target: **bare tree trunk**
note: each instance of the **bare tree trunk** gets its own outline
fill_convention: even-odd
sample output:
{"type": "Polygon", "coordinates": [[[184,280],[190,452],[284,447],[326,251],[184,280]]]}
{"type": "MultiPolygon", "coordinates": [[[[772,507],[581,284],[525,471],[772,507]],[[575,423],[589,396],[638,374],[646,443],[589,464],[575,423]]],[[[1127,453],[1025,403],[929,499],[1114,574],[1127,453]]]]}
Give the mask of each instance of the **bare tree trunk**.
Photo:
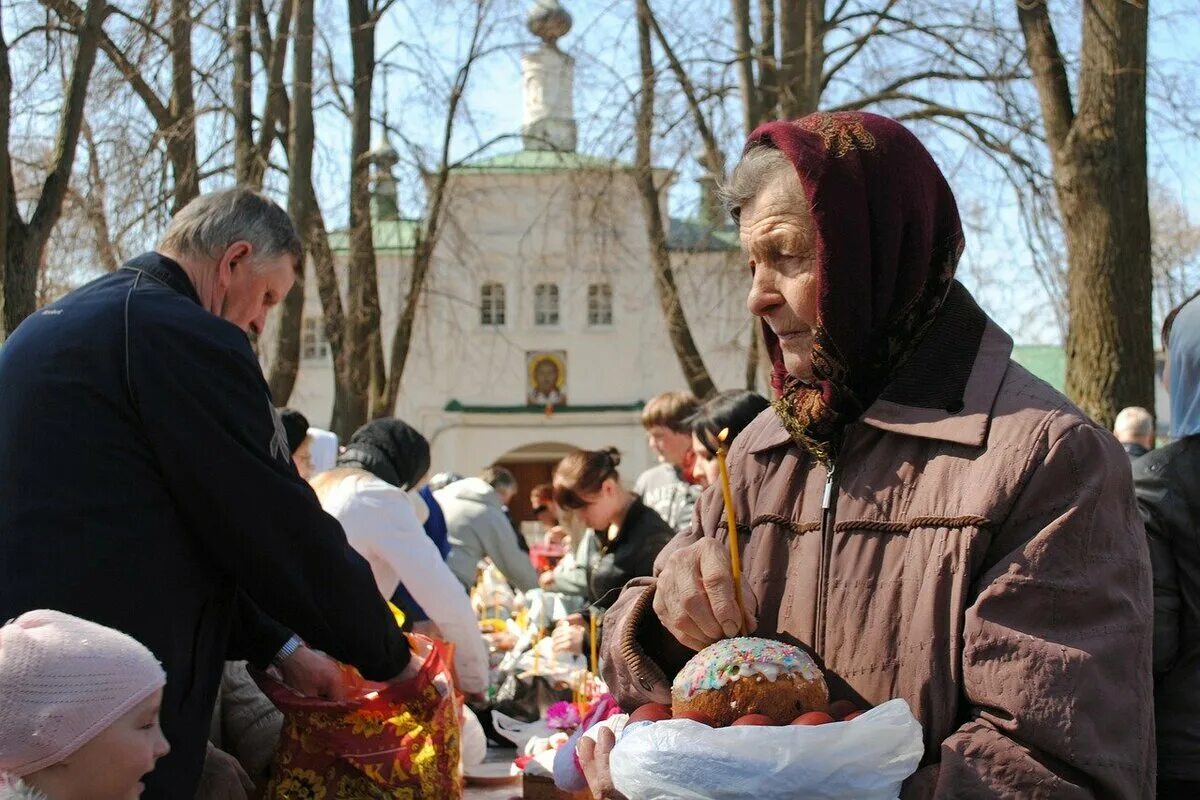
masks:
{"type": "Polygon", "coordinates": [[[347,272],[349,289],[347,314],[348,334],[346,343],[348,376],[352,393],[335,424],[342,426],[336,433],[346,439],[368,417],[371,384],[372,360],[371,344],[379,329],[378,289],[371,217],[369,159],[373,73],[375,67],[374,40],[375,25],[365,0],[348,0],[353,74],[351,132],[349,245],[347,272]]]}
{"type": "Polygon", "coordinates": [[[328,240],[328,234],[324,219],[310,180],[307,193],[307,205],[309,209],[309,221],[305,228],[307,237],[306,244],[311,258],[322,307],[324,327],[334,365],[335,392],[333,414],[329,423],[331,431],[339,432],[348,429],[352,433],[357,423],[346,422],[346,409],[354,407],[354,390],[349,377],[346,317],[336,276],[335,260],[328,240]]]}
{"type": "Polygon", "coordinates": [[[780,93],[778,64],[776,58],[775,42],[776,36],[776,24],[774,0],[759,0],[760,31],[759,54],[759,93],[760,111],[764,119],[776,119],[780,93]]]}
{"type": "Polygon", "coordinates": [[[174,181],[173,212],[177,212],[200,193],[199,171],[197,156],[195,110],[193,92],[193,68],[191,40],[192,25],[189,0],[170,0],[170,30],[172,71],[171,94],[168,106],[174,124],[165,132],[166,148],[172,165],[174,181]]]}
{"type": "Polygon", "coordinates": [[[723,208],[717,192],[718,182],[723,181],[725,176],[725,158],[700,104],[694,85],[661,28],[647,0],[646,6],[650,24],[653,32],[668,59],[669,64],[683,92],[694,124],[703,145],[705,166],[713,180],[706,185],[705,196],[702,200],[709,225],[717,226],[724,215],[723,208]]]}
{"type": "Polygon", "coordinates": [[[251,0],[236,0],[234,14],[234,28],[232,45],[234,66],[233,85],[235,176],[239,184],[248,182],[254,147],[252,109],[252,67],[251,0]]]}
{"type": "Polygon", "coordinates": [[[106,271],[112,272],[119,268],[120,260],[114,247],[106,212],[107,184],[100,170],[99,156],[90,125],[84,117],[81,127],[81,134],[87,147],[88,157],[88,174],[89,188],[87,197],[83,199],[84,213],[92,229],[99,259],[106,271]]]}
{"type": "Polygon", "coordinates": [[[8,308],[7,275],[9,267],[10,230],[21,220],[10,220],[10,214],[13,210],[10,205],[11,167],[9,147],[12,83],[7,44],[3,30],[3,20],[0,14],[0,345],[8,337],[8,308]]]}
{"type": "Polygon", "coordinates": [[[101,27],[109,6],[101,0],[89,0],[76,29],[78,44],[68,86],[65,91],[50,171],[44,182],[29,223],[22,221],[17,205],[8,144],[11,85],[11,76],[6,45],[0,53],[1,133],[4,140],[4,170],[0,174],[0,192],[6,195],[5,241],[0,248],[4,256],[0,298],[2,334],[5,339],[35,307],[37,278],[44,251],[51,232],[59,219],[68,189],[82,123],[87,91],[101,35],[101,27]]]}
{"type": "Polygon", "coordinates": [[[655,84],[655,74],[651,49],[651,15],[647,0],[636,0],[638,37],[641,74],[640,96],[635,125],[636,149],[634,176],[642,202],[657,291],[664,316],[667,332],[690,390],[699,398],[706,398],[717,390],[696,346],[683,310],[670,261],[660,206],[659,188],[655,186],[651,154],[655,84]]]}
{"type": "Polygon", "coordinates": [[[1083,29],[1077,108],[1073,104],[1066,70],[1045,1],[1021,0],[1017,9],[1041,106],[1068,249],[1067,393],[1086,412],[1104,426],[1111,426],[1118,411],[1129,404],[1153,407],[1153,358],[1151,324],[1150,226],[1148,207],[1146,140],[1147,5],[1117,0],[1097,0],[1083,5],[1083,29]]]}
{"type": "Polygon", "coordinates": [[[735,36],[735,48],[739,86],[742,98],[743,118],[743,127],[747,135],[758,125],[762,118],[762,114],[758,99],[758,90],[754,73],[753,44],[751,36],[751,25],[749,0],[732,0],[732,7],[735,36]]]}
{"type": "MultiPolygon", "coordinates": [[[[314,25],[314,0],[293,0],[295,8],[295,45],[293,53],[293,82],[288,129],[288,153],[289,173],[288,211],[309,251],[311,211],[308,204],[312,181],[312,164],[315,139],[313,115],[313,71],[312,56],[314,25]]],[[[304,259],[297,266],[295,283],[283,302],[278,323],[275,355],[268,380],[273,399],[277,405],[286,405],[294,388],[299,369],[306,274],[304,259]]]]}
{"type": "Polygon", "coordinates": [[[262,113],[257,145],[249,164],[247,182],[255,186],[261,186],[264,180],[272,145],[280,129],[280,122],[287,126],[288,102],[283,79],[294,6],[293,0],[287,0],[281,4],[273,38],[269,18],[262,0],[256,0],[256,13],[262,47],[267,65],[268,87],[262,113]]]}
{"type": "Polygon", "coordinates": [[[825,13],[825,0],[780,0],[779,15],[780,30],[779,93],[780,116],[785,119],[795,119],[817,110],[822,89],[823,67],[826,56],[824,38],[826,26],[825,13]]]}
{"type": "Polygon", "coordinates": [[[391,345],[390,366],[384,399],[388,413],[393,413],[410,351],[417,311],[441,231],[441,224],[445,209],[451,168],[450,151],[458,111],[466,89],[473,65],[480,55],[487,3],[479,3],[476,8],[476,16],[466,60],[457,73],[448,101],[438,167],[432,186],[425,221],[414,248],[413,269],[405,302],[391,345]]]}

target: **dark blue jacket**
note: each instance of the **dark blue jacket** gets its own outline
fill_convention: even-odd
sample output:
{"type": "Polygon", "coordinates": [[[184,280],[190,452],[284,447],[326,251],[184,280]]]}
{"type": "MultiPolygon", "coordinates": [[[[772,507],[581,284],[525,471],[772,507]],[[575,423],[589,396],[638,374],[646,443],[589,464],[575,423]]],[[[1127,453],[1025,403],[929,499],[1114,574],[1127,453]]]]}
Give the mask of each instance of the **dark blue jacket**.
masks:
{"type": "Polygon", "coordinates": [[[260,367],[243,330],[203,309],[189,279],[176,262],[151,252],[27,318],[0,349],[0,621],[37,607],[58,609],[125,631],[151,648],[168,673],[161,723],[173,750],[148,778],[144,799],[177,800],[193,797],[203,759],[210,716],[225,659],[244,659],[264,666],[294,630],[313,646],[358,667],[370,679],[384,680],[404,670],[410,651],[378,592],[368,564],[348,545],[340,525],[322,511],[312,490],[296,473],[260,367]]]}
{"type": "MultiPolygon", "coordinates": [[[[448,538],[448,531],[444,515],[429,486],[425,485],[418,493],[428,506],[428,516],[423,525],[425,532],[437,547],[442,558],[446,560],[450,551],[450,544],[448,538]]],[[[415,600],[402,582],[397,587],[391,599],[393,603],[404,611],[407,619],[416,622],[429,620],[428,615],[415,600]]]]}

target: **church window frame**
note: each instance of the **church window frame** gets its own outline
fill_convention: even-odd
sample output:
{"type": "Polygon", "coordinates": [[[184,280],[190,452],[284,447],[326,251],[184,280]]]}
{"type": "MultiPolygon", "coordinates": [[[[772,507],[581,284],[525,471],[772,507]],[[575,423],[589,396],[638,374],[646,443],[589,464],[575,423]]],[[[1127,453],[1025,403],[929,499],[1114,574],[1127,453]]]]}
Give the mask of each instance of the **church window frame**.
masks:
{"type": "Polygon", "coordinates": [[[557,327],[561,325],[561,295],[558,284],[553,282],[544,282],[534,285],[534,327],[557,327]]]}
{"type": "Polygon", "coordinates": [[[301,361],[310,361],[323,360],[329,357],[330,351],[329,343],[327,338],[323,319],[319,317],[307,316],[302,319],[301,361]]]}
{"type": "Polygon", "coordinates": [[[480,325],[486,327],[501,327],[506,324],[507,314],[506,291],[503,283],[496,281],[489,281],[482,284],[480,288],[480,325]]]}
{"type": "Polygon", "coordinates": [[[587,319],[589,328],[606,328],[613,326],[613,298],[612,285],[606,282],[589,284],[587,292],[587,319]]]}

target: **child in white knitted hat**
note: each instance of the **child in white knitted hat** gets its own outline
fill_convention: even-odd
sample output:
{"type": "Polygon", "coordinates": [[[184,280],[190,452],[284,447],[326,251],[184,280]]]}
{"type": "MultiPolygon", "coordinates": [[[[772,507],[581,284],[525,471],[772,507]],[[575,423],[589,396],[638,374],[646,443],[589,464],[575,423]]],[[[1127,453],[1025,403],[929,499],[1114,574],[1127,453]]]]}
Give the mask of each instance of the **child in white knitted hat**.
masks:
{"type": "Polygon", "coordinates": [[[157,722],[166,675],[152,653],[143,644],[120,632],[55,610],[30,611],[0,628],[0,800],[131,800],[142,794],[141,780],[170,749],[157,722]]]}

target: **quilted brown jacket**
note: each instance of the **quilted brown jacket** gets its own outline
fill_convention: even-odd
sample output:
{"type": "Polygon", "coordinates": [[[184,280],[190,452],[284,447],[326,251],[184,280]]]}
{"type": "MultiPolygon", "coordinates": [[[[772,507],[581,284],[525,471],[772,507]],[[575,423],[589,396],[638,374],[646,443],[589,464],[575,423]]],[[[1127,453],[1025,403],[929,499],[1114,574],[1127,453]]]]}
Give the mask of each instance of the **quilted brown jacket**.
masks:
{"type": "MultiPolygon", "coordinates": [[[[903,797],[1150,798],[1154,791],[1154,738],[1151,663],[1152,598],[1148,552],[1131,485],[1129,460],[1117,442],[1053,389],[1010,360],[1011,341],[960,288],[894,383],[851,428],[832,475],[792,441],[771,409],[736,439],[729,456],[745,579],[754,596],[758,625],[754,634],[808,646],[826,670],[833,696],[872,705],[897,697],[905,699],[923,726],[926,750],[920,770],[906,783],[903,797]]],[[[660,697],[690,653],[665,631],[652,609],[655,577],[632,580],[605,618],[603,675],[625,709],[660,697]]],[[[676,551],[701,537],[728,538],[718,489],[701,497],[693,530],[675,537],[656,561],[656,575],[676,551]]]]}

